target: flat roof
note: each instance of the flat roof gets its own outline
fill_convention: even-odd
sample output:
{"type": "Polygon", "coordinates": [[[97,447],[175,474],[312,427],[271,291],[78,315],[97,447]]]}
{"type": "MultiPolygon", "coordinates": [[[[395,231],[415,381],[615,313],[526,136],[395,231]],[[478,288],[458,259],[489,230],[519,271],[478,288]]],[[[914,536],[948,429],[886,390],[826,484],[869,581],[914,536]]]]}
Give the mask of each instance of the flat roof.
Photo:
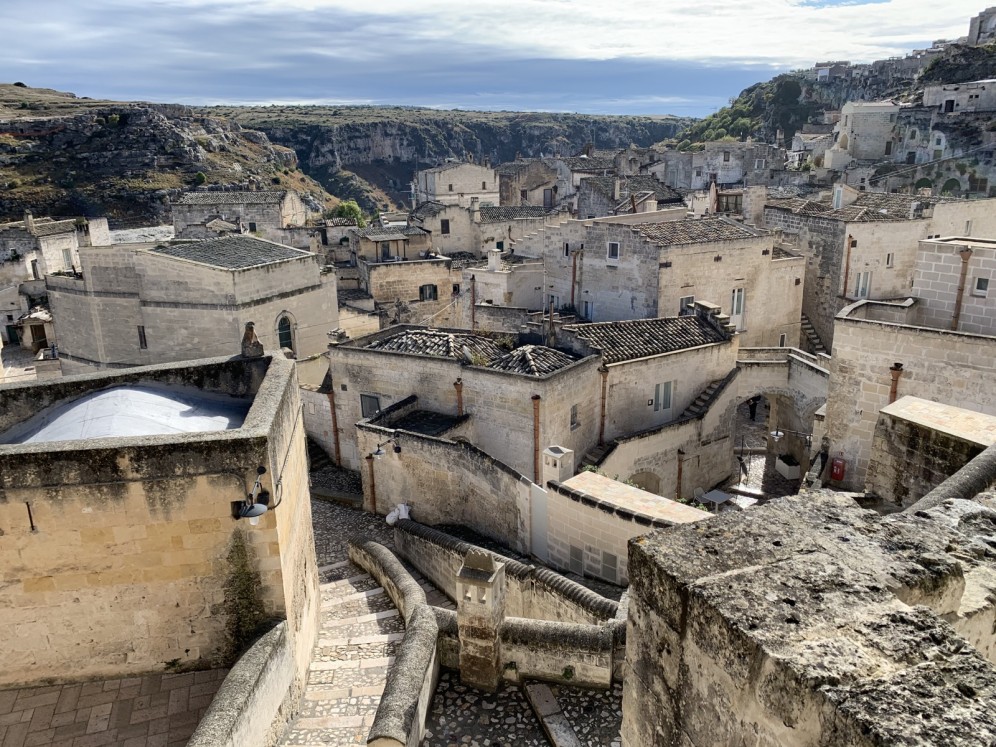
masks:
{"type": "Polygon", "coordinates": [[[603,502],[631,512],[643,514],[659,521],[671,524],[682,524],[696,521],[713,516],[708,512],[631,486],[591,471],[584,471],[561,483],[566,487],[586,493],[603,502]]]}
{"type": "Polygon", "coordinates": [[[0,443],[11,444],[41,443],[111,437],[126,437],[219,431],[241,428],[252,402],[248,399],[239,399],[226,395],[206,392],[191,386],[171,385],[150,382],[117,386],[83,395],[77,399],[56,403],[0,435],[0,443]]]}
{"type": "Polygon", "coordinates": [[[879,410],[881,414],[888,415],[951,436],[960,440],[987,447],[996,443],[996,416],[989,415],[953,406],[909,396],[905,396],[879,410]]]}

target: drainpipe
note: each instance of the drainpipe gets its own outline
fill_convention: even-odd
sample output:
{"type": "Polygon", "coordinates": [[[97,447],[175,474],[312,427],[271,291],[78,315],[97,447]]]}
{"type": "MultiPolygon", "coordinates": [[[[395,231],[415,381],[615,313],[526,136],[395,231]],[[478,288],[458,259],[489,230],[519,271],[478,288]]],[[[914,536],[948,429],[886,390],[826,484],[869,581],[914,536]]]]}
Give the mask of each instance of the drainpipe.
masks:
{"type": "Polygon", "coordinates": [[[889,369],[892,378],[889,396],[889,404],[892,404],[897,398],[898,383],[903,371],[903,363],[899,362],[895,362],[893,366],[889,369]]]}
{"type": "Polygon", "coordinates": [[[334,382],[330,387],[327,396],[329,402],[330,408],[333,435],[334,455],[336,465],[341,467],[341,454],[339,433],[338,429],[334,387],[334,382]]]}
{"type": "Polygon", "coordinates": [[[958,251],[962,262],[954,312],[950,328],[953,331],[957,331],[959,323],[964,293],[968,270],[969,261],[973,253],[971,248],[965,248],[958,251]]]}
{"type": "Polygon", "coordinates": [[[368,504],[364,506],[364,510],[370,513],[376,514],[376,491],[374,467],[374,463],[375,459],[371,453],[365,457],[368,465],[368,471],[370,490],[370,499],[368,504]]]}
{"type": "Polygon", "coordinates": [[[685,453],[682,449],[678,449],[677,454],[677,474],[675,494],[675,500],[681,501],[682,474],[683,470],[683,464],[685,453]]]}
{"type": "Polygon", "coordinates": [[[549,309],[549,331],[546,344],[551,347],[553,347],[555,343],[554,322],[554,303],[551,298],[549,309]]]}
{"type": "Polygon", "coordinates": [[[470,292],[471,314],[471,331],[476,330],[476,279],[475,275],[471,275],[470,282],[470,292]]]}
{"type": "Polygon", "coordinates": [[[853,239],[849,233],[846,238],[846,250],[843,283],[843,287],[841,293],[841,297],[846,297],[849,278],[849,273],[851,250],[853,239]]]}
{"type": "Polygon", "coordinates": [[[540,402],[541,398],[539,394],[535,394],[531,397],[533,404],[533,429],[534,451],[533,459],[534,463],[534,483],[539,484],[540,476],[540,402]]]}
{"type": "Polygon", "coordinates": [[[577,268],[577,262],[578,256],[576,250],[572,256],[572,268],[571,291],[571,306],[576,309],[575,299],[577,268]]]}
{"type": "Polygon", "coordinates": [[[457,378],[453,385],[456,391],[457,405],[457,416],[461,418],[464,414],[463,399],[462,393],[463,385],[462,378],[457,378]]]}
{"type": "Polygon", "coordinates": [[[607,391],[607,380],[609,369],[603,365],[598,370],[601,375],[601,393],[600,418],[598,444],[603,446],[604,442],[604,435],[606,415],[607,391]]]}

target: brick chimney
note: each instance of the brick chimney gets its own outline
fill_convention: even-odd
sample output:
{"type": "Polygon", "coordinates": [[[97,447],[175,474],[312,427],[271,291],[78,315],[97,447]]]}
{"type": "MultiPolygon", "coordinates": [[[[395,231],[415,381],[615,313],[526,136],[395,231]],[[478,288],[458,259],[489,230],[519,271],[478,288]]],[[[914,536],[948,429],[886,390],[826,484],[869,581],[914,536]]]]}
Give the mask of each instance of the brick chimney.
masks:
{"type": "Polygon", "coordinates": [[[27,232],[33,234],[35,226],[34,225],[33,216],[30,210],[24,210],[24,227],[27,232]]]}

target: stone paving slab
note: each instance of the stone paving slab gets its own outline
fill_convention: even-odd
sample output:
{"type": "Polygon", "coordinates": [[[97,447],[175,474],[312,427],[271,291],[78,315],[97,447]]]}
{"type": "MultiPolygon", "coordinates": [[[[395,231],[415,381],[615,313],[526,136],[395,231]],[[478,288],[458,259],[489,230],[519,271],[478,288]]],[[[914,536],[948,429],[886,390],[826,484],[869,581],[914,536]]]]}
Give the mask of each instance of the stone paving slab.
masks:
{"type": "Polygon", "coordinates": [[[224,669],[210,671],[169,674],[0,691],[0,747],[102,747],[106,745],[122,745],[126,747],[181,747],[186,744],[228,672],[224,669]]]}

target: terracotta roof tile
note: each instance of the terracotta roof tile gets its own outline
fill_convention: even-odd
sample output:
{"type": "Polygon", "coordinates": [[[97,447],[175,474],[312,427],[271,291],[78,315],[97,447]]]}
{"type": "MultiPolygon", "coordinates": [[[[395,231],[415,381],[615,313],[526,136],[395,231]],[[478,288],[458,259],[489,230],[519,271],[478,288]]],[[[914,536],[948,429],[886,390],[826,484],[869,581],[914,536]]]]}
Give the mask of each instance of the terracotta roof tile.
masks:
{"type": "Polygon", "coordinates": [[[223,191],[213,190],[205,191],[186,192],[173,204],[184,205],[244,204],[278,204],[286,197],[287,191],[223,191]]]}
{"type": "Polygon", "coordinates": [[[608,364],[668,353],[709,344],[724,342],[730,338],[696,315],[688,316],[568,325],[563,329],[571,331],[602,352],[604,362],[608,364]]]}
{"type": "Polygon", "coordinates": [[[648,239],[662,245],[693,244],[753,238],[764,233],[722,217],[707,217],[675,221],[666,221],[657,223],[639,224],[633,228],[648,239]]]}
{"type": "Polygon", "coordinates": [[[313,256],[310,252],[259,239],[246,235],[234,235],[209,240],[162,245],[149,249],[152,253],[230,270],[243,269],[287,260],[313,256]]]}

